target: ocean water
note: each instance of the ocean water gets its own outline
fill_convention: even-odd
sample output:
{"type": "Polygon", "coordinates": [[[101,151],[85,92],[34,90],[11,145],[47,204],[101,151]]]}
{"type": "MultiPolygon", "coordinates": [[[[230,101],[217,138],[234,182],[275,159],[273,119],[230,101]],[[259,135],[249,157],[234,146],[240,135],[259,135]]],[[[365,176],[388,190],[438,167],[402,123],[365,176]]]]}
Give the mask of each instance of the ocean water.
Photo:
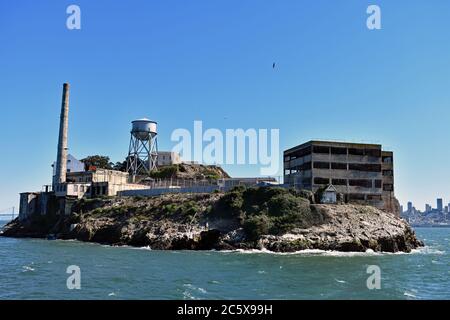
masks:
{"type": "Polygon", "coordinates": [[[147,248],[112,247],[74,241],[52,241],[33,239],[14,239],[0,237],[0,299],[450,299],[450,228],[417,228],[416,233],[426,243],[426,247],[408,254],[347,253],[311,251],[288,254],[276,254],[256,251],[240,252],[227,252],[153,251],[147,248]],[[368,265],[378,265],[381,271],[381,289],[368,290],[366,283],[368,276],[367,269],[368,265]],[[67,268],[72,265],[79,266],[81,273],[81,290],[68,290],[66,283],[68,277],[67,268]]]}

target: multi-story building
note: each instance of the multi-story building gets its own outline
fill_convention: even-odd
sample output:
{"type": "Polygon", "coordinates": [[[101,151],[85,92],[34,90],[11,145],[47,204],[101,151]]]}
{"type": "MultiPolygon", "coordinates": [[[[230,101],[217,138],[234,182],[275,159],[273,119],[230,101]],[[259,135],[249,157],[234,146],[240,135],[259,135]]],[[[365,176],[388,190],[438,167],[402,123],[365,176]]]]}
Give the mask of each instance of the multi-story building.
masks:
{"type": "Polygon", "coordinates": [[[284,151],[284,182],[300,189],[306,189],[315,192],[331,184],[336,188],[337,192],[343,194],[346,202],[358,202],[368,204],[394,212],[399,213],[399,205],[394,196],[394,179],[393,152],[382,151],[382,146],[378,144],[367,144],[325,141],[310,141],[303,144],[284,151]]]}
{"type": "Polygon", "coordinates": [[[438,198],[437,201],[437,211],[439,212],[443,212],[443,200],[442,198],[438,198]]]}
{"type": "Polygon", "coordinates": [[[413,204],[411,201],[407,203],[407,211],[408,213],[412,213],[413,205],[413,204]]]}

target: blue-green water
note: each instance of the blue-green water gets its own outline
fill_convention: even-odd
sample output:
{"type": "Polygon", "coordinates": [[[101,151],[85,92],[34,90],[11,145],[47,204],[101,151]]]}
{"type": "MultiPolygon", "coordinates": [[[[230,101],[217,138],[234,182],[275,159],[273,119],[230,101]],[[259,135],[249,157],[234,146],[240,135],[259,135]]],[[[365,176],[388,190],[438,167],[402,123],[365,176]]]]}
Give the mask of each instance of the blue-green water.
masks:
{"type": "Polygon", "coordinates": [[[421,239],[425,240],[427,247],[410,254],[360,254],[324,253],[272,254],[268,253],[163,251],[122,247],[111,247],[72,241],[48,241],[44,240],[0,238],[0,299],[450,299],[450,228],[419,228],[415,231],[421,239]],[[68,290],[66,284],[67,277],[66,270],[69,265],[78,265],[81,270],[81,290],[68,290]],[[366,272],[368,265],[378,265],[381,270],[381,290],[369,290],[365,283],[369,276],[366,272]]]}

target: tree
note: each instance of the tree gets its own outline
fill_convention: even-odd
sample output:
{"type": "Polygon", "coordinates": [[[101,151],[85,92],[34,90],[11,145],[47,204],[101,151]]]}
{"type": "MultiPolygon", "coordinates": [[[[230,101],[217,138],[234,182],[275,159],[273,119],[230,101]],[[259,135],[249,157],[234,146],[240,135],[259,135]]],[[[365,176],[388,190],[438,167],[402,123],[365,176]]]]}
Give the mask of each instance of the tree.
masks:
{"type": "Polygon", "coordinates": [[[113,170],[122,171],[122,172],[126,172],[127,168],[127,162],[126,160],[122,162],[116,162],[113,166],[113,170]]]}
{"type": "Polygon", "coordinates": [[[89,167],[93,166],[97,168],[106,169],[110,170],[113,169],[113,163],[110,162],[110,158],[106,156],[96,155],[92,155],[94,156],[89,156],[81,160],[84,164],[85,166],[85,170],[89,170],[89,167]]]}

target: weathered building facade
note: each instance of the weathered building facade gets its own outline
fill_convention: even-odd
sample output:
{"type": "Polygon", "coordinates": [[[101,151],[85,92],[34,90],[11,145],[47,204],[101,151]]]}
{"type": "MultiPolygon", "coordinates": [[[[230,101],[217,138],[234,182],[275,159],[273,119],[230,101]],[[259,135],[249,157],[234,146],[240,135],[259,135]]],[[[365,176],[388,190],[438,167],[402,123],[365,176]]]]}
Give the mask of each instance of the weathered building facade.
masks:
{"type": "Polygon", "coordinates": [[[303,144],[284,151],[284,182],[299,189],[306,189],[315,192],[323,190],[329,185],[333,185],[338,193],[343,194],[345,202],[356,202],[368,204],[394,212],[392,202],[394,198],[393,152],[382,151],[382,146],[378,144],[369,144],[323,141],[310,141],[303,144]]]}
{"type": "Polygon", "coordinates": [[[181,164],[182,162],[180,155],[178,152],[160,151],[158,151],[157,166],[165,166],[170,165],[181,164]]]}
{"type": "Polygon", "coordinates": [[[102,169],[91,170],[91,171],[67,173],[67,182],[62,184],[57,184],[54,191],[57,197],[67,197],[65,196],[80,198],[87,197],[112,196],[116,196],[120,191],[127,190],[132,190],[146,188],[146,186],[137,184],[132,184],[128,182],[129,178],[129,173],[119,171],[102,169]]]}

